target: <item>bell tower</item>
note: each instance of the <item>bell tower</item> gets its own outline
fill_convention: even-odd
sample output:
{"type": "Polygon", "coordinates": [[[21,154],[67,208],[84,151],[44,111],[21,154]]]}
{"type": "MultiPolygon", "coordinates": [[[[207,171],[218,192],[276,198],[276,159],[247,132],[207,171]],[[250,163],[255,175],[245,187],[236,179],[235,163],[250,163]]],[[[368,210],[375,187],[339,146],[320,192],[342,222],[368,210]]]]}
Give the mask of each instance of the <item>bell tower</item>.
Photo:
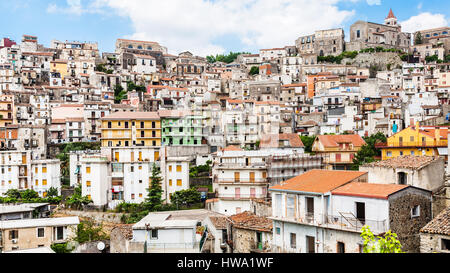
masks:
{"type": "Polygon", "coordinates": [[[397,22],[398,24],[397,19],[393,13],[392,9],[391,8],[387,17],[386,16],[384,23],[385,21],[385,25],[393,26],[398,27],[399,25],[398,26],[397,22]]]}

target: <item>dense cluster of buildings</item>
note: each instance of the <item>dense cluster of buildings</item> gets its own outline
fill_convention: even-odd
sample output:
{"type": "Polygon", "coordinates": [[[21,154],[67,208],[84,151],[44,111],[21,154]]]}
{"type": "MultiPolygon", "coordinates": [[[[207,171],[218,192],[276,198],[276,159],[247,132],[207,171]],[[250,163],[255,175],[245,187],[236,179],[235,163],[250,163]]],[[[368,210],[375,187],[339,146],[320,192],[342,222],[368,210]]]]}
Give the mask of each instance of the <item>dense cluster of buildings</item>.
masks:
{"type": "MultiPolygon", "coordinates": [[[[113,209],[122,202],[139,204],[145,200],[154,168],[159,168],[162,180],[163,199],[170,204],[173,193],[193,187],[190,167],[211,163],[210,180],[213,198],[206,200],[204,210],[151,213],[135,225],[120,225],[111,232],[111,252],[143,252],[144,246],[151,252],[362,252],[361,227],[367,225],[378,235],[390,230],[397,233],[406,252],[450,251],[448,220],[450,201],[448,154],[450,69],[450,42],[449,27],[404,33],[391,9],[383,24],[358,21],[351,26],[348,43],[343,29],[318,30],[295,40],[294,45],[261,50],[256,54],[240,54],[233,63],[210,62],[187,51],[176,55],[169,54],[167,48],[156,42],[117,39],[115,52],[100,52],[96,42],[52,41],[49,47],[40,45],[36,36],[24,35],[20,44],[4,37],[0,42],[0,195],[11,189],[32,189],[44,198],[51,187],[62,193],[62,162],[54,156],[60,144],[80,142],[100,142],[99,150],[72,151],[69,156],[68,175],[72,187],[81,186],[82,193],[96,208],[113,209]],[[353,171],[355,156],[367,144],[364,138],[379,133],[387,137],[386,143],[374,143],[375,148],[382,150],[380,161],[364,164],[357,171],[353,171]],[[315,136],[309,148],[299,136],[315,136]],[[343,57],[338,62],[326,56],[343,57]],[[249,73],[256,66],[259,72],[249,73]]],[[[78,220],[70,217],[33,219],[29,215],[0,222],[0,250],[5,251],[40,247],[67,240],[67,226],[77,226],[78,220]],[[34,237],[27,230],[36,230],[36,244],[20,245],[22,236],[34,237]]],[[[30,208],[0,207],[0,216],[16,211],[25,214],[30,208]]]]}

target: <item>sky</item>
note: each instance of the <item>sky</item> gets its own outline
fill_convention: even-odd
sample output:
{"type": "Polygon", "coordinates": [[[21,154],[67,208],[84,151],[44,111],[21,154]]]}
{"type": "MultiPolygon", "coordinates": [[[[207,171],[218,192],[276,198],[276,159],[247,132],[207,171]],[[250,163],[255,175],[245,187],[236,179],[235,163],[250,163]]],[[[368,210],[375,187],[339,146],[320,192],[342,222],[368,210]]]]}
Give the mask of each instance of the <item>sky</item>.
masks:
{"type": "Polygon", "coordinates": [[[299,36],[313,34],[315,30],[335,28],[343,28],[348,41],[350,25],[359,20],[383,23],[391,7],[404,32],[412,32],[423,29],[448,26],[450,21],[450,1],[444,0],[188,0],[14,0],[0,0],[0,37],[8,37],[19,43],[23,34],[38,36],[39,43],[49,47],[52,39],[63,41],[82,41],[98,42],[100,52],[114,52],[116,38],[154,41],[166,46],[171,54],[177,54],[184,51],[189,51],[196,55],[203,56],[235,52],[249,52],[256,53],[261,49],[293,45],[299,36]]]}

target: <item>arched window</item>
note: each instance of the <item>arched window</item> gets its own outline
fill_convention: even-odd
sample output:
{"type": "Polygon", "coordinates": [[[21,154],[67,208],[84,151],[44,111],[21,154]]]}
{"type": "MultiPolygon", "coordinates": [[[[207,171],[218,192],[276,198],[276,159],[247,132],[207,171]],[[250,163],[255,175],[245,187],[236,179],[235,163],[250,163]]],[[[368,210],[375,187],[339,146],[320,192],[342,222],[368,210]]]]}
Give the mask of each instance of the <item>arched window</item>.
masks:
{"type": "Polygon", "coordinates": [[[143,47],[139,45],[138,48],[139,49],[143,49],[143,47]]]}
{"type": "Polygon", "coordinates": [[[148,45],[147,50],[152,50],[152,48],[153,47],[149,46],[148,45]]]}
{"type": "Polygon", "coordinates": [[[131,45],[129,45],[128,48],[132,49],[134,47],[131,45]]]}

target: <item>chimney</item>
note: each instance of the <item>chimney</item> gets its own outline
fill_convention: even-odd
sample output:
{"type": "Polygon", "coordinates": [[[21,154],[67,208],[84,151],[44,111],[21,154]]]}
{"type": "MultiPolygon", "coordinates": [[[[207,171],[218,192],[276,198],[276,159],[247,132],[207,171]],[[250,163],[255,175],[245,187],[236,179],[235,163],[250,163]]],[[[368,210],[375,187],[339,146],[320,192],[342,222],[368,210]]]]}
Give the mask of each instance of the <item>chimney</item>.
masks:
{"type": "Polygon", "coordinates": [[[409,125],[410,127],[414,125],[414,118],[410,118],[410,122],[409,125]]]}

